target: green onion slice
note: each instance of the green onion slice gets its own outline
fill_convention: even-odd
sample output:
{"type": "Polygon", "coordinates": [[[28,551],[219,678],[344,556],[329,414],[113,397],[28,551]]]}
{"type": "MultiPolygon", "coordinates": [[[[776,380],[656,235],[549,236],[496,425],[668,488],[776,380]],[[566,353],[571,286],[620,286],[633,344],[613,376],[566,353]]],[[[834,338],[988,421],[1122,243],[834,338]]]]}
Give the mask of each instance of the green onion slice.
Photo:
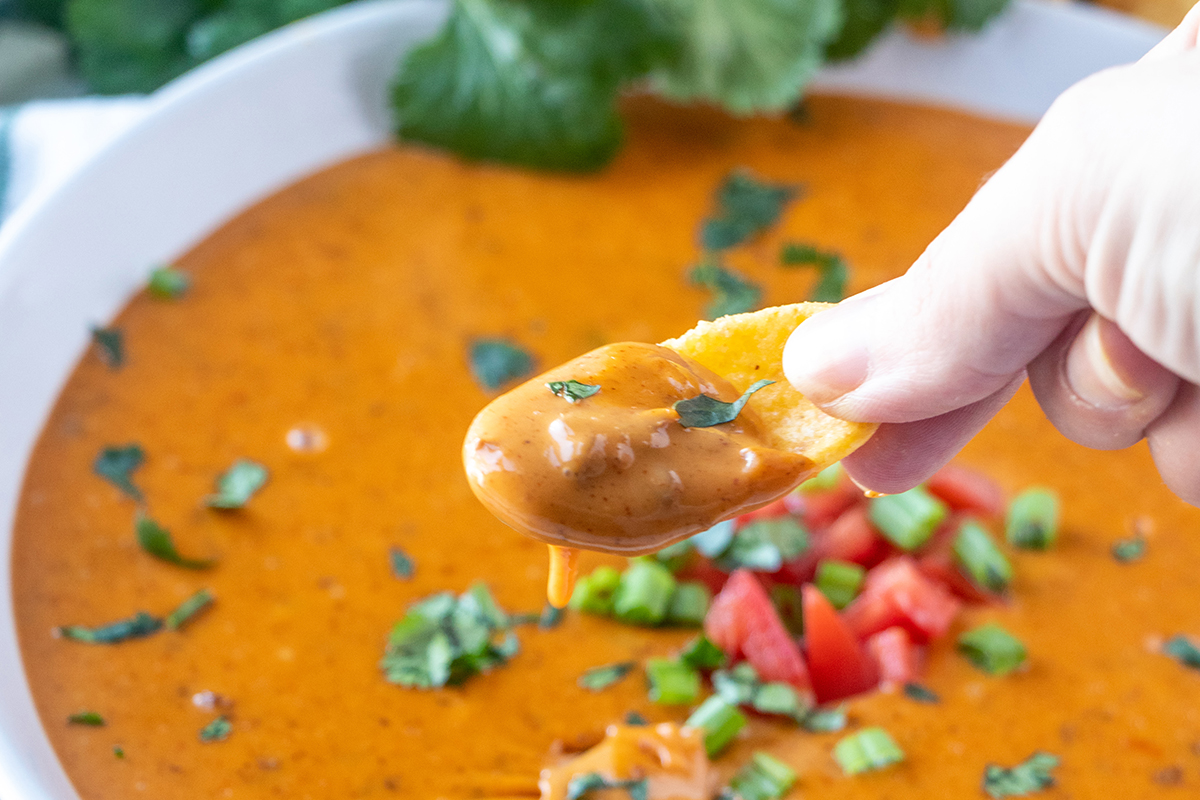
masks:
{"type": "Polygon", "coordinates": [[[730,788],[734,797],[744,800],[779,800],[792,788],[798,777],[796,771],[786,764],[764,752],[758,751],[753,754],[750,762],[737,771],[730,781],[730,788]]]}
{"type": "Polygon", "coordinates": [[[748,719],[734,706],[728,703],[720,695],[713,695],[704,701],[689,717],[685,723],[686,726],[701,729],[704,733],[704,743],[709,758],[715,758],[727,747],[746,724],[748,719]]]}
{"type": "Polygon", "coordinates": [[[694,703],[699,696],[701,685],[699,672],[687,664],[679,660],[660,658],[654,658],[647,661],[645,667],[649,688],[649,697],[652,702],[667,705],[681,705],[694,703]]]}
{"type": "Polygon", "coordinates": [[[988,532],[974,520],[965,520],[961,526],[953,546],[954,553],[959,564],[978,586],[992,592],[1002,592],[1007,589],[1013,578],[1013,569],[1008,559],[999,549],[988,532]]]}
{"type": "Polygon", "coordinates": [[[948,514],[947,506],[932,495],[921,486],[900,494],[873,498],[869,505],[869,518],[873,525],[890,541],[902,550],[912,551],[924,544],[948,514]]]}
{"type": "Polygon", "coordinates": [[[1004,675],[1013,672],[1026,662],[1027,652],[1023,644],[1003,628],[995,623],[989,623],[963,634],[958,639],[958,649],[976,667],[992,675],[1004,675]]]}
{"type": "Polygon", "coordinates": [[[830,559],[822,561],[818,564],[815,581],[816,586],[826,597],[835,608],[842,609],[852,602],[862,587],[866,573],[864,568],[854,563],[830,559]]]}
{"type": "Polygon", "coordinates": [[[1032,488],[1023,492],[1013,499],[1008,508],[1006,527],[1006,538],[1011,545],[1027,549],[1047,550],[1053,546],[1057,538],[1059,521],[1059,500],[1054,492],[1045,488],[1032,488]]]}
{"type": "Polygon", "coordinates": [[[835,745],[833,756],[846,775],[854,775],[885,768],[904,760],[905,754],[887,732],[879,727],[868,727],[842,739],[835,745]]]}
{"type": "Polygon", "coordinates": [[[676,588],[676,580],[669,570],[661,564],[651,559],[635,559],[621,576],[613,598],[613,615],[619,620],[628,624],[652,626],[662,623],[666,617],[672,596],[676,588]]]}
{"type": "Polygon", "coordinates": [[[679,659],[693,668],[702,671],[709,671],[721,668],[725,665],[727,658],[723,651],[707,638],[703,633],[687,644],[680,654],[679,659]]]}
{"type": "Polygon", "coordinates": [[[665,620],[666,624],[690,627],[700,627],[703,623],[711,601],[711,592],[705,584],[697,581],[680,582],[671,597],[667,610],[665,620]]]}
{"type": "Polygon", "coordinates": [[[604,616],[611,615],[613,608],[613,596],[621,580],[621,574],[611,566],[604,565],[596,568],[591,574],[578,579],[568,607],[586,613],[604,616]]]}
{"type": "Polygon", "coordinates": [[[206,588],[200,590],[185,600],[165,618],[165,625],[170,630],[179,630],[191,623],[194,619],[208,608],[216,601],[210,590],[206,588]]]}

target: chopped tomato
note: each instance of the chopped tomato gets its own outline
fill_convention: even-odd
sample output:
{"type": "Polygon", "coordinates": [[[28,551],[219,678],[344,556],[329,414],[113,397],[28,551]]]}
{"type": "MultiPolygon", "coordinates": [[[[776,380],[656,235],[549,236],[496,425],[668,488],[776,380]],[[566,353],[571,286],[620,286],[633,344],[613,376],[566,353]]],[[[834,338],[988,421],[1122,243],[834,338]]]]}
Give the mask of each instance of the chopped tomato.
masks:
{"type": "Polygon", "coordinates": [[[834,701],[870,690],[878,684],[878,673],[873,662],[824,594],[812,584],[806,584],[802,589],[806,655],[813,689],[818,703],[834,701]]]}
{"type": "Polygon", "coordinates": [[[757,520],[772,520],[790,514],[791,510],[784,497],[759,508],[740,515],[736,519],[736,524],[738,528],[757,520]]]}
{"type": "Polygon", "coordinates": [[[857,505],[848,509],[821,534],[817,538],[816,548],[820,551],[821,558],[825,558],[851,562],[870,567],[882,561],[890,552],[890,546],[869,521],[867,506],[857,505]]]}
{"type": "Polygon", "coordinates": [[[954,465],[946,465],[927,481],[926,485],[929,491],[943,501],[953,510],[995,519],[1003,516],[1005,509],[1005,500],[1003,490],[988,477],[977,472],[954,465]]]}
{"type": "Polygon", "coordinates": [[[814,544],[796,558],[784,563],[778,571],[770,574],[768,579],[773,583],[785,584],[797,587],[806,582],[812,581],[815,576],[817,565],[823,557],[818,547],[814,544]]]}
{"type": "Polygon", "coordinates": [[[862,592],[843,612],[844,619],[852,631],[861,639],[893,626],[903,626],[918,643],[925,643],[946,633],[961,607],[961,603],[943,586],[931,580],[920,572],[912,558],[899,555],[884,562],[868,572],[862,592]]]}
{"type": "Polygon", "coordinates": [[[867,639],[866,648],[874,662],[880,677],[880,687],[894,688],[920,679],[923,663],[923,655],[922,648],[914,643],[908,631],[904,627],[894,626],[877,633],[867,639]]]}
{"type": "Polygon", "coordinates": [[[705,634],[733,659],[742,656],[753,666],[764,681],[782,681],[806,691],[810,688],[808,672],[799,648],[782,623],[766,591],[752,572],[739,568],[732,573],[721,592],[714,598],[704,623],[705,634]]]}
{"type": "Polygon", "coordinates": [[[1001,597],[978,586],[960,568],[952,552],[947,549],[921,555],[917,561],[917,566],[921,573],[930,579],[944,586],[957,597],[971,604],[983,604],[999,601],[1001,597]]]}
{"type": "Polygon", "coordinates": [[[825,491],[808,493],[799,495],[803,501],[803,519],[810,528],[821,529],[830,525],[852,506],[864,504],[865,499],[861,491],[847,480],[834,489],[825,491]]]}

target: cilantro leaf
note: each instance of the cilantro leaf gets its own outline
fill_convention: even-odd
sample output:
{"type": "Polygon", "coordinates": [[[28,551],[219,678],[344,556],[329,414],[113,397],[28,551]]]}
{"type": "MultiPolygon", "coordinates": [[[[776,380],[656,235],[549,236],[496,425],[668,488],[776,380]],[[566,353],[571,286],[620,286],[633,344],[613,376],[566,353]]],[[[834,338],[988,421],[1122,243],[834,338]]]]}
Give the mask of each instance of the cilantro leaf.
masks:
{"type": "Polygon", "coordinates": [[[564,616],[564,610],[554,606],[547,602],[537,620],[539,628],[545,630],[553,629],[560,625],[564,616]]]}
{"type": "Polygon", "coordinates": [[[818,269],[819,279],[809,299],[818,302],[838,302],[845,298],[845,288],[849,275],[848,266],[838,253],[830,251],[822,251],[811,245],[806,244],[786,243],[781,253],[781,263],[785,266],[812,266],[818,269]]]}
{"type": "Polygon", "coordinates": [[[218,717],[202,728],[199,734],[200,741],[208,743],[223,741],[229,738],[232,731],[232,725],[228,717],[223,715],[218,717]]]}
{"type": "Polygon", "coordinates": [[[837,34],[841,19],[841,5],[820,0],[741,0],[737,2],[699,2],[695,0],[663,0],[664,6],[671,11],[682,35],[683,45],[679,57],[652,73],[652,87],[669,99],[680,102],[710,102],[739,115],[785,110],[797,100],[822,63],[825,44],[837,34]]]}
{"type": "Polygon", "coordinates": [[[903,691],[905,695],[916,702],[930,704],[936,704],[940,702],[940,697],[933,691],[921,684],[914,682],[910,682],[903,685],[903,691]]]}
{"type": "Polygon", "coordinates": [[[217,493],[207,497],[204,503],[211,508],[225,510],[242,509],[252,496],[268,481],[269,473],[265,467],[249,459],[238,459],[231,467],[217,478],[217,493]]]}
{"type": "Polygon", "coordinates": [[[720,568],[727,571],[742,568],[771,573],[779,570],[783,563],[796,558],[809,548],[809,533],[800,522],[791,516],[784,516],[779,518],[757,520],[745,525],[736,532],[728,547],[717,559],[720,568]]]}
{"type": "Polygon", "coordinates": [[[180,630],[189,624],[195,618],[211,606],[216,601],[210,589],[204,588],[182,602],[178,607],[168,614],[165,621],[166,627],[170,630],[180,630]]]}
{"type": "Polygon", "coordinates": [[[471,371],[478,383],[486,390],[495,391],[510,382],[527,376],[534,370],[534,362],[532,356],[522,348],[503,338],[486,338],[477,340],[470,346],[469,359],[471,371]]]}
{"type": "Polygon", "coordinates": [[[92,711],[82,711],[69,715],[67,719],[68,724],[95,727],[104,727],[105,721],[100,713],[92,711]]]}
{"type": "Polygon", "coordinates": [[[132,639],[141,638],[154,634],[162,628],[163,621],[144,612],[137,612],[133,617],[93,628],[77,625],[62,626],[55,631],[57,635],[70,640],[91,644],[115,644],[132,639]]]}
{"type": "Polygon", "coordinates": [[[554,394],[566,400],[572,404],[597,394],[602,388],[598,385],[585,384],[572,379],[565,381],[554,381],[546,384],[547,388],[554,394]]]}
{"type": "Polygon", "coordinates": [[[595,692],[600,691],[618,682],[631,672],[636,666],[636,662],[626,661],[592,668],[584,672],[576,682],[580,687],[595,692]]]}
{"type": "Polygon", "coordinates": [[[753,394],[775,381],[763,379],[754,383],[734,402],[728,403],[704,394],[675,402],[673,407],[679,417],[680,424],[684,427],[709,427],[733,421],[738,416],[753,394]]]}
{"type": "Polygon", "coordinates": [[[551,170],[592,170],[605,164],[618,149],[623,134],[615,103],[622,84],[641,75],[673,52],[673,39],[655,5],[641,0],[455,0],[445,26],[431,39],[408,52],[391,91],[400,137],[446,148],[462,156],[551,170]]]}
{"type": "Polygon", "coordinates": [[[779,219],[788,203],[795,199],[799,191],[798,187],[782,184],[772,184],[757,180],[748,170],[736,170],[725,178],[717,192],[717,210],[715,215],[705,220],[700,231],[701,244],[705,250],[716,251],[727,249],[742,243],[775,224],[779,219]]]}
{"type": "Polygon", "coordinates": [[[648,800],[648,782],[646,778],[626,780],[609,780],[597,772],[578,774],[570,779],[567,789],[567,800],[588,800],[594,792],[606,789],[624,789],[628,794],[631,800],[648,800]]]}
{"type": "Polygon", "coordinates": [[[125,362],[124,337],[122,331],[116,327],[106,328],[92,325],[91,331],[92,339],[102,360],[112,369],[116,370],[123,366],[125,362]]]}
{"type": "Polygon", "coordinates": [[[722,266],[712,258],[708,258],[690,271],[689,278],[692,283],[709,289],[713,294],[713,299],[706,311],[707,318],[714,319],[728,315],[749,312],[758,308],[762,295],[762,289],[756,284],[746,279],[737,273],[722,266]]]}
{"type": "Polygon", "coordinates": [[[131,498],[140,502],[143,498],[143,494],[132,482],[132,474],[143,464],[145,457],[144,452],[138,444],[132,443],[124,446],[110,446],[103,448],[93,463],[93,470],[99,476],[107,480],[131,498]]]}
{"type": "Polygon", "coordinates": [[[147,289],[152,296],[161,299],[176,299],[186,293],[190,286],[190,279],[187,274],[171,266],[160,266],[151,271],[147,284],[147,289]]]}
{"type": "Polygon", "coordinates": [[[850,59],[860,54],[885,30],[893,23],[899,10],[900,0],[843,0],[844,22],[837,36],[825,47],[825,55],[828,60],[837,61],[850,59]]]}
{"type": "Polygon", "coordinates": [[[1163,647],[1163,653],[1187,667],[1200,670],[1200,649],[1193,642],[1183,635],[1176,635],[1166,642],[1163,647]]]}
{"type": "Polygon", "coordinates": [[[1139,532],[1132,537],[1115,541],[1111,547],[1111,553],[1114,559],[1122,563],[1130,563],[1140,560],[1145,556],[1147,545],[1145,537],[1139,532]]]}
{"type": "Polygon", "coordinates": [[[899,15],[907,19],[920,22],[932,19],[939,23],[947,30],[955,31],[978,32],[1007,7],[1009,0],[899,0],[899,15]]]}
{"type": "Polygon", "coordinates": [[[175,565],[189,569],[208,569],[215,565],[215,559],[189,559],[178,553],[169,531],[144,514],[139,513],[135,521],[135,530],[138,543],[145,552],[159,559],[175,565]]]}
{"type": "Polygon", "coordinates": [[[196,63],[185,52],[185,42],[188,26],[202,15],[206,4],[203,0],[72,0],[67,7],[67,26],[78,52],[78,65],[89,86],[101,93],[149,92],[187,70],[196,63]]]}
{"type": "Polygon", "coordinates": [[[1054,785],[1055,781],[1051,771],[1060,765],[1060,759],[1052,754],[1039,751],[1030,756],[1025,762],[1011,768],[1006,768],[991,764],[986,767],[982,788],[994,800],[1018,796],[1025,796],[1054,785]]]}
{"type": "Polygon", "coordinates": [[[415,572],[415,564],[411,557],[402,549],[397,546],[392,546],[389,550],[389,560],[393,576],[399,579],[406,580],[412,577],[415,572]]]}

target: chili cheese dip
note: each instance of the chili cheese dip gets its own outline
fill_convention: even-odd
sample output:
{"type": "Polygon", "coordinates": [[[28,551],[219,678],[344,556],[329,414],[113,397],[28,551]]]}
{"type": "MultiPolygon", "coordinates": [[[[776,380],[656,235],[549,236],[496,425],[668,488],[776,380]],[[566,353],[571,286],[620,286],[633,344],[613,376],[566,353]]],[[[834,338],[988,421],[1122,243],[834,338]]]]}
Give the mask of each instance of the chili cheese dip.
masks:
{"type": "MultiPolygon", "coordinates": [[[[1017,789],[1049,798],[1189,796],[1200,789],[1200,675],[1189,666],[1200,621],[1195,586],[1200,516],[1161,486],[1144,446],[1117,453],[1088,452],[1059,437],[1024,390],[963,453],[962,464],[912,495],[866,500],[834,472],[824,472],[778,500],[640,559],[581,552],[578,586],[564,612],[545,610],[545,543],[515,533],[477,501],[462,468],[463,433],[490,400],[551,366],[620,342],[668,342],[702,318],[830,296],[835,283],[854,293],[901,273],[1021,142],[1028,130],[956,113],[860,99],[812,97],[807,120],[742,120],[645,101],[629,103],[628,147],[597,176],[556,176],[474,164],[399,146],[365,155],[308,178],[236,216],[155,279],[103,332],[65,386],[29,462],[12,548],[14,609],[29,683],[47,733],[82,798],[603,798],[735,795],[841,800],[1008,796],[1017,789]],[[745,197],[765,199],[769,214],[746,215],[745,197]]],[[[741,397],[751,383],[680,345],[683,361],[641,344],[722,403],[741,397]]],[[[766,387],[751,395],[733,429],[752,448],[776,425],[766,387]]],[[[611,374],[549,376],[603,387],[578,405],[542,386],[535,402],[574,413],[602,403],[611,374]]],[[[800,479],[808,466],[762,450],[779,487],[800,479]]],[[[709,462],[722,447],[706,434],[691,460],[709,462]]],[[[554,515],[532,505],[512,511],[523,520],[554,515]]],[[[697,493],[732,491],[716,480],[697,493]]]]}

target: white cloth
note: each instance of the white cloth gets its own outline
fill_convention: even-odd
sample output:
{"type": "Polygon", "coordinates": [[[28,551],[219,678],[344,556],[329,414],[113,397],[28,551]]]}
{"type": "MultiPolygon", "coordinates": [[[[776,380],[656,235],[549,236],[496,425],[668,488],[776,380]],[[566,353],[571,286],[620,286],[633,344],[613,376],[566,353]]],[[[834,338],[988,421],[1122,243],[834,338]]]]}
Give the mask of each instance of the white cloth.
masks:
{"type": "Polygon", "coordinates": [[[149,108],[150,100],[137,95],[108,98],[91,97],[78,99],[37,101],[0,111],[0,224],[26,197],[52,189],[77,170],[115,138],[141,119],[149,108]]]}

